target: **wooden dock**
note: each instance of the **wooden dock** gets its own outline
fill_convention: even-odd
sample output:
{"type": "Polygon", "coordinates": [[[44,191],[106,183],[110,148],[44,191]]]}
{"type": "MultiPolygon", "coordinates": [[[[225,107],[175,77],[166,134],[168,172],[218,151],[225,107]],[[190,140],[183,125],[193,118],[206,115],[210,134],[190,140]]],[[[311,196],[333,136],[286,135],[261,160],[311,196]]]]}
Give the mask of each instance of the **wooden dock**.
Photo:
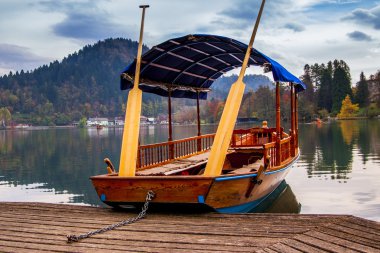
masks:
{"type": "Polygon", "coordinates": [[[0,252],[146,252],[264,252],[268,253],[283,252],[380,252],[380,223],[346,215],[304,215],[282,214],[219,214],[213,213],[185,214],[152,213],[148,211],[147,217],[135,223],[73,243],[67,243],[66,235],[84,233],[136,216],[136,213],[118,211],[108,208],[101,208],[80,206],[33,203],[0,203],[0,252]]]}

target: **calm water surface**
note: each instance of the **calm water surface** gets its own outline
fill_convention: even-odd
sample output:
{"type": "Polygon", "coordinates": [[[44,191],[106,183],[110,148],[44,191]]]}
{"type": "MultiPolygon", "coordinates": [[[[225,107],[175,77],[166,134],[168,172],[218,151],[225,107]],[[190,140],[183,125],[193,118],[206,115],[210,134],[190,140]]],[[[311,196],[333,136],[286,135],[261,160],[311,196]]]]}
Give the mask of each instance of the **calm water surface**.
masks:
{"type": "MultiPolygon", "coordinates": [[[[380,120],[358,120],[334,122],[320,126],[309,124],[300,125],[300,141],[301,157],[287,177],[286,183],[282,184],[281,189],[263,210],[270,212],[291,212],[341,214],[350,214],[375,220],[380,220],[380,120]]],[[[101,130],[91,129],[59,129],[0,131],[0,201],[26,201],[56,203],[70,203],[92,205],[101,205],[89,179],[91,175],[107,173],[103,158],[108,157],[118,166],[121,143],[122,129],[105,128],[101,130]]],[[[141,144],[165,141],[167,137],[167,126],[146,126],[141,129],[141,144]]],[[[174,135],[176,139],[196,135],[196,126],[174,126],[174,135]]],[[[202,126],[202,133],[215,133],[216,126],[202,126]]]]}

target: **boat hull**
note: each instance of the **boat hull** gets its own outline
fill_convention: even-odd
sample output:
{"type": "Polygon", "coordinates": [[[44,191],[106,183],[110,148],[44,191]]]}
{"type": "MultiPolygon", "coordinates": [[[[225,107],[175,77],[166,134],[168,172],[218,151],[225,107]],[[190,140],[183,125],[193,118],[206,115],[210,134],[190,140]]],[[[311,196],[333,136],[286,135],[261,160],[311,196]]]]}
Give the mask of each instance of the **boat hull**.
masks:
{"type": "Polygon", "coordinates": [[[298,157],[295,157],[284,166],[278,169],[264,172],[258,177],[256,173],[233,175],[215,177],[195,176],[148,176],[120,177],[116,175],[102,175],[90,177],[100,199],[105,203],[112,206],[121,205],[133,205],[137,206],[144,203],[147,192],[151,190],[155,192],[156,196],[152,203],[161,205],[180,204],[205,205],[221,213],[247,212],[259,205],[268,196],[276,189],[283,180],[298,157]]]}

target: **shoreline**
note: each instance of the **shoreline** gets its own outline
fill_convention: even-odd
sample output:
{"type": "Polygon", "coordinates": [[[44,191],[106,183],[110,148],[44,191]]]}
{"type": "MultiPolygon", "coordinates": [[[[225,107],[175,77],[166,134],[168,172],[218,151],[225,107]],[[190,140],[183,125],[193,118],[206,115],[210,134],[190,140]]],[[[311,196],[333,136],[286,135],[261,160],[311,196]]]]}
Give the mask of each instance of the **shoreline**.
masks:
{"type": "MultiPolygon", "coordinates": [[[[2,130],[38,130],[57,129],[80,128],[80,127],[73,125],[66,125],[62,126],[38,126],[16,127],[11,127],[7,126],[6,128],[0,128],[0,132],[2,130]]],[[[358,117],[347,117],[341,118],[333,117],[325,121],[320,122],[323,123],[327,123],[330,121],[356,120],[378,120],[380,119],[380,115],[378,115],[378,116],[370,118],[371,117],[366,117],[362,116],[358,117]]],[[[149,127],[154,126],[152,127],[161,126],[168,126],[168,124],[146,124],[144,125],[140,125],[140,127],[149,127]]],[[[109,126],[103,126],[103,128],[123,128],[123,125],[111,125],[109,126]]],[[[256,122],[238,123],[235,125],[255,124],[255,123],[259,124],[262,122],[258,121],[256,122]]],[[[173,126],[196,126],[196,124],[192,123],[194,124],[173,124],[173,126]]],[[[299,122],[299,124],[318,124],[315,120],[314,121],[306,122],[299,122]]],[[[203,126],[207,126],[218,125],[218,123],[204,123],[200,125],[203,126]]],[[[83,129],[96,129],[96,126],[85,126],[87,127],[83,127],[83,129]]]]}

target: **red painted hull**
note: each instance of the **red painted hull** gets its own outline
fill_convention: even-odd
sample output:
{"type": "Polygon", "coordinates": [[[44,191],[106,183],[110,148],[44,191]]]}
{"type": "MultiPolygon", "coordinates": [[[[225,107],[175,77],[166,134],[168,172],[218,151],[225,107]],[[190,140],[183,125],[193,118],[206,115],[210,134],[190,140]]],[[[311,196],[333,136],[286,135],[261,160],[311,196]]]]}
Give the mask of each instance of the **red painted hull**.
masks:
{"type": "Polygon", "coordinates": [[[239,211],[239,206],[245,207],[252,203],[256,203],[275,190],[284,179],[291,167],[298,157],[297,155],[287,164],[273,170],[263,172],[258,179],[256,173],[233,175],[225,175],[217,177],[205,177],[200,175],[194,176],[148,176],[120,177],[116,175],[102,175],[91,177],[92,182],[101,200],[105,203],[110,205],[129,204],[135,205],[144,203],[147,192],[151,190],[155,192],[156,196],[152,203],[169,204],[201,204],[206,205],[220,212],[230,212],[239,211]],[[255,181],[261,181],[261,184],[255,183],[255,181]]]}

